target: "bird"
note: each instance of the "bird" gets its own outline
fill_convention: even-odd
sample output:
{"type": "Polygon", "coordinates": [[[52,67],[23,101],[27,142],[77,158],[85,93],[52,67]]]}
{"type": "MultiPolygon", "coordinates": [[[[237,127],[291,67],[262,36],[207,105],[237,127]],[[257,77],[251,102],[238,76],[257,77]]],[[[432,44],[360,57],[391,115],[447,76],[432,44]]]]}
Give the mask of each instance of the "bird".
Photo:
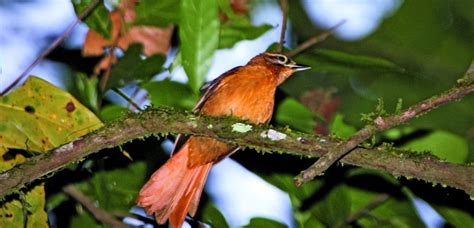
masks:
{"type": "MultiPolygon", "coordinates": [[[[190,136],[168,160],[165,164],[155,171],[139,192],[136,205],[143,207],[148,214],[155,216],[157,223],[164,224],[168,220],[172,228],[181,227],[188,213],[193,217],[196,213],[198,205],[209,171],[213,165],[238,150],[238,147],[226,143],[213,138],[202,136],[190,136]]],[[[236,67],[226,72],[203,87],[204,93],[192,111],[210,116],[233,116],[257,124],[264,124],[269,122],[272,116],[274,108],[275,93],[278,85],[282,83],[295,72],[310,69],[309,66],[299,65],[283,54],[268,52],[264,52],[253,57],[246,65],[236,67]]],[[[177,138],[175,146],[179,143],[177,138]]]]}

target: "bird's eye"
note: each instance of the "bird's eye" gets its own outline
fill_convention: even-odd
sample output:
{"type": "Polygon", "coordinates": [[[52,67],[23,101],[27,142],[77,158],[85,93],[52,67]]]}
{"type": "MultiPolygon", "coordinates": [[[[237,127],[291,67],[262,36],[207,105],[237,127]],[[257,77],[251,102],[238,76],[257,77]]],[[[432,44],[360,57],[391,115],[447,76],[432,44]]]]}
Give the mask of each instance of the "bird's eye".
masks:
{"type": "Polygon", "coordinates": [[[283,62],[281,63],[286,63],[287,62],[287,58],[288,57],[284,56],[278,55],[280,56],[277,56],[278,61],[283,62]]]}

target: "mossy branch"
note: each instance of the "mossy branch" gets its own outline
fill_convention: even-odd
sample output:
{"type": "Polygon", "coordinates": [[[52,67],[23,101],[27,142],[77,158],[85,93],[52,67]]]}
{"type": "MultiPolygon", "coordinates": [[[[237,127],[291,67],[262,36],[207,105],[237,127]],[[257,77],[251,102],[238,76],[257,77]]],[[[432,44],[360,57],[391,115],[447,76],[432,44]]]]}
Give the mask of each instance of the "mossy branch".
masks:
{"type": "MultiPolygon", "coordinates": [[[[474,73],[474,60],[473,62],[462,79],[458,80],[458,85],[448,90],[413,105],[399,113],[387,116],[380,115],[378,116],[368,124],[353,135],[347,140],[332,148],[315,162],[312,166],[307,169],[302,171],[295,179],[295,182],[298,186],[314,178],[319,175],[323,175],[324,171],[328,169],[330,166],[373,135],[406,122],[411,119],[426,113],[452,101],[458,100],[471,93],[474,92],[474,81],[472,80],[474,73]]],[[[467,173],[470,177],[474,176],[474,173],[467,173]]],[[[473,196],[472,191],[470,196],[473,196]]]]}
{"type": "MultiPolygon", "coordinates": [[[[160,136],[179,133],[212,137],[245,148],[252,148],[258,151],[285,153],[311,158],[319,157],[340,143],[339,139],[296,132],[289,129],[255,125],[231,117],[209,117],[166,108],[154,109],[150,108],[136,114],[131,114],[98,130],[59,147],[47,153],[36,156],[17,166],[0,174],[0,199],[11,193],[38,179],[52,174],[68,164],[78,162],[85,157],[106,148],[112,148],[133,140],[153,135],[160,136]]],[[[469,165],[453,164],[442,161],[429,154],[417,154],[388,147],[382,146],[378,148],[368,149],[358,148],[340,161],[344,163],[377,170],[386,171],[396,176],[404,176],[449,186],[462,190],[469,194],[474,196],[474,167],[469,165]]]]}

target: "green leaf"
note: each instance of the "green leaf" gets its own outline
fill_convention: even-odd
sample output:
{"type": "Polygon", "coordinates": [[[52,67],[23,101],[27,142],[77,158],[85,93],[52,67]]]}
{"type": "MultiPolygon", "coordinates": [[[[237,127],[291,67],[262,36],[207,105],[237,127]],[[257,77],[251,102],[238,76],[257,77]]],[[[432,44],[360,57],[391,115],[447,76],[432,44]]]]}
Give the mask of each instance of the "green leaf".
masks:
{"type": "MultiPolygon", "coordinates": [[[[8,148],[12,148],[38,152],[45,152],[102,126],[100,120],[91,112],[68,93],[39,78],[31,76],[23,85],[8,95],[0,98],[0,173],[16,165],[25,161],[25,157],[21,154],[13,152],[6,153],[8,148]]],[[[45,195],[44,186],[40,184],[33,187],[25,193],[21,192],[20,199],[13,199],[7,202],[1,203],[0,212],[0,227],[48,227],[47,215],[44,210],[45,204],[45,195]]]]}
{"type": "Polygon", "coordinates": [[[143,46],[139,44],[132,44],[127,50],[122,58],[120,58],[117,64],[113,65],[110,78],[107,85],[107,89],[111,88],[115,88],[122,87],[128,83],[134,81],[147,81],[162,70],[162,66],[165,60],[165,56],[158,54],[145,58],[141,55],[143,46]]]}
{"type": "Polygon", "coordinates": [[[76,73],[75,82],[75,87],[77,91],[77,95],[76,97],[84,104],[95,112],[99,111],[98,110],[98,103],[97,105],[98,97],[98,81],[97,77],[89,78],[86,74],[78,72],[76,73]]]}
{"type": "Polygon", "coordinates": [[[37,185],[27,192],[24,196],[23,200],[12,200],[1,204],[0,209],[0,227],[25,227],[29,228],[44,227],[44,228],[48,227],[48,218],[46,212],[44,211],[45,203],[45,196],[44,185],[40,184],[42,185],[37,185]]]}
{"type": "Polygon", "coordinates": [[[286,98],[279,105],[276,113],[275,118],[278,123],[282,125],[287,125],[295,129],[309,133],[311,133],[316,125],[315,117],[317,117],[317,115],[308,109],[302,104],[296,100],[292,98],[286,98]]]}
{"type": "Polygon", "coordinates": [[[286,225],[276,221],[270,219],[258,217],[256,218],[252,218],[248,224],[242,227],[247,228],[263,228],[261,227],[270,228],[284,228],[288,227],[286,225]]]}
{"type": "Polygon", "coordinates": [[[180,0],[162,0],[158,1],[154,0],[140,0],[139,4],[137,5],[136,10],[137,15],[134,24],[147,25],[157,26],[162,27],[166,26],[170,24],[176,24],[179,22],[180,12],[180,0]]]}
{"type": "Polygon", "coordinates": [[[112,105],[108,105],[102,108],[100,112],[100,116],[102,120],[106,123],[110,122],[121,117],[122,117],[127,114],[130,110],[124,107],[113,104],[112,105]]]}
{"type": "Polygon", "coordinates": [[[356,128],[350,125],[346,124],[343,120],[344,118],[342,114],[338,113],[339,114],[336,114],[332,121],[330,125],[330,131],[339,137],[344,138],[342,139],[347,139],[351,136],[357,131],[356,128]]]}
{"type": "MultiPolygon", "coordinates": [[[[110,38],[111,24],[108,16],[109,12],[105,7],[104,3],[99,3],[98,5],[84,21],[85,24],[92,30],[97,32],[107,39],[110,38]]],[[[75,11],[77,15],[81,14],[88,6],[90,6],[93,0],[72,0],[75,11]]]]}
{"type": "Polygon", "coordinates": [[[73,228],[82,228],[86,227],[91,228],[101,228],[105,227],[103,225],[98,223],[96,219],[87,211],[80,206],[80,211],[79,209],[78,215],[72,217],[70,227],[73,228]]]}
{"type": "Polygon", "coordinates": [[[166,79],[162,81],[154,81],[144,84],[143,87],[145,89],[150,93],[151,99],[152,104],[157,107],[160,106],[168,106],[185,109],[191,110],[196,102],[198,98],[188,86],[180,83],[166,79]]]}
{"type": "Polygon", "coordinates": [[[219,27],[218,8],[215,0],[202,0],[198,1],[192,0],[182,0],[181,9],[181,18],[179,30],[179,34],[181,43],[182,63],[184,69],[189,79],[189,84],[195,93],[198,93],[201,86],[211,65],[212,58],[215,50],[217,49],[219,41],[219,27]]]}
{"type": "MultiPolygon", "coordinates": [[[[388,200],[371,210],[369,214],[357,220],[357,224],[362,227],[382,227],[380,226],[389,227],[423,227],[425,226],[418,215],[417,212],[409,198],[403,198],[391,196],[388,200]]],[[[365,207],[368,203],[373,201],[380,193],[374,192],[352,187],[351,186],[348,190],[351,201],[351,213],[355,213],[365,207]]]]}
{"type": "Polygon", "coordinates": [[[225,218],[219,210],[211,203],[207,203],[203,210],[203,220],[204,222],[212,227],[226,228],[229,227],[229,226],[225,218]]]}
{"type": "Polygon", "coordinates": [[[322,223],[329,227],[331,227],[337,224],[341,221],[345,219],[349,216],[351,208],[351,200],[348,193],[347,187],[343,184],[339,184],[331,189],[329,193],[320,201],[315,203],[315,206],[311,209],[314,216],[319,219],[322,223]]]}
{"type": "Polygon", "coordinates": [[[319,49],[315,50],[312,50],[298,59],[301,63],[313,66],[318,66],[311,69],[314,72],[345,74],[352,73],[357,70],[379,70],[395,72],[404,72],[404,69],[398,65],[390,61],[383,58],[364,55],[360,55],[339,51],[327,49],[319,49]]]}
{"type": "Polygon", "coordinates": [[[289,194],[290,198],[292,204],[294,209],[299,209],[302,205],[305,200],[313,195],[315,191],[322,186],[322,182],[317,180],[309,182],[298,188],[294,183],[293,176],[286,174],[274,174],[270,176],[262,176],[269,182],[289,194]]]}
{"type": "Polygon", "coordinates": [[[474,217],[467,212],[456,208],[446,206],[442,206],[431,204],[436,211],[445,219],[448,224],[453,225],[450,227],[474,227],[474,217]]]}
{"type": "Polygon", "coordinates": [[[135,162],[121,169],[105,170],[95,172],[93,177],[89,180],[76,185],[77,188],[97,202],[97,206],[103,209],[111,211],[128,212],[131,206],[135,205],[136,197],[145,180],[146,166],[145,162],[135,162]]]}
{"type": "Polygon", "coordinates": [[[469,150],[468,145],[465,139],[457,135],[453,134],[449,132],[439,130],[428,134],[427,136],[413,140],[402,146],[402,148],[407,149],[418,151],[428,151],[442,159],[446,160],[453,163],[464,163],[468,156],[469,150]]]}
{"type": "Polygon", "coordinates": [[[230,48],[234,46],[238,42],[242,40],[250,40],[255,39],[262,35],[273,27],[267,24],[258,26],[251,25],[250,23],[248,24],[237,25],[237,24],[228,23],[222,25],[220,29],[219,44],[218,49],[226,48],[230,48]]]}
{"type": "Polygon", "coordinates": [[[42,79],[32,76],[20,87],[6,96],[0,98],[0,143],[3,147],[21,149],[38,152],[44,152],[85,134],[102,126],[102,124],[97,117],[70,94],[50,84],[42,79]]]}

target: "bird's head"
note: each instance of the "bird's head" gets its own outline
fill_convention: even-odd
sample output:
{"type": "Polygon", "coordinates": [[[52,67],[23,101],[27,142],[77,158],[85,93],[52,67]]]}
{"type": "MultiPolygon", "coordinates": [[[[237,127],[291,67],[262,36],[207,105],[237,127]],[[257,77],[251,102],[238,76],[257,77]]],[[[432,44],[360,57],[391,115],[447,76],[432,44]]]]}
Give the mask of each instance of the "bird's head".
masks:
{"type": "Polygon", "coordinates": [[[257,65],[267,67],[277,78],[279,85],[295,72],[300,71],[307,70],[312,67],[301,65],[296,64],[293,60],[282,54],[266,52],[256,56],[249,61],[248,65],[257,65]]]}

